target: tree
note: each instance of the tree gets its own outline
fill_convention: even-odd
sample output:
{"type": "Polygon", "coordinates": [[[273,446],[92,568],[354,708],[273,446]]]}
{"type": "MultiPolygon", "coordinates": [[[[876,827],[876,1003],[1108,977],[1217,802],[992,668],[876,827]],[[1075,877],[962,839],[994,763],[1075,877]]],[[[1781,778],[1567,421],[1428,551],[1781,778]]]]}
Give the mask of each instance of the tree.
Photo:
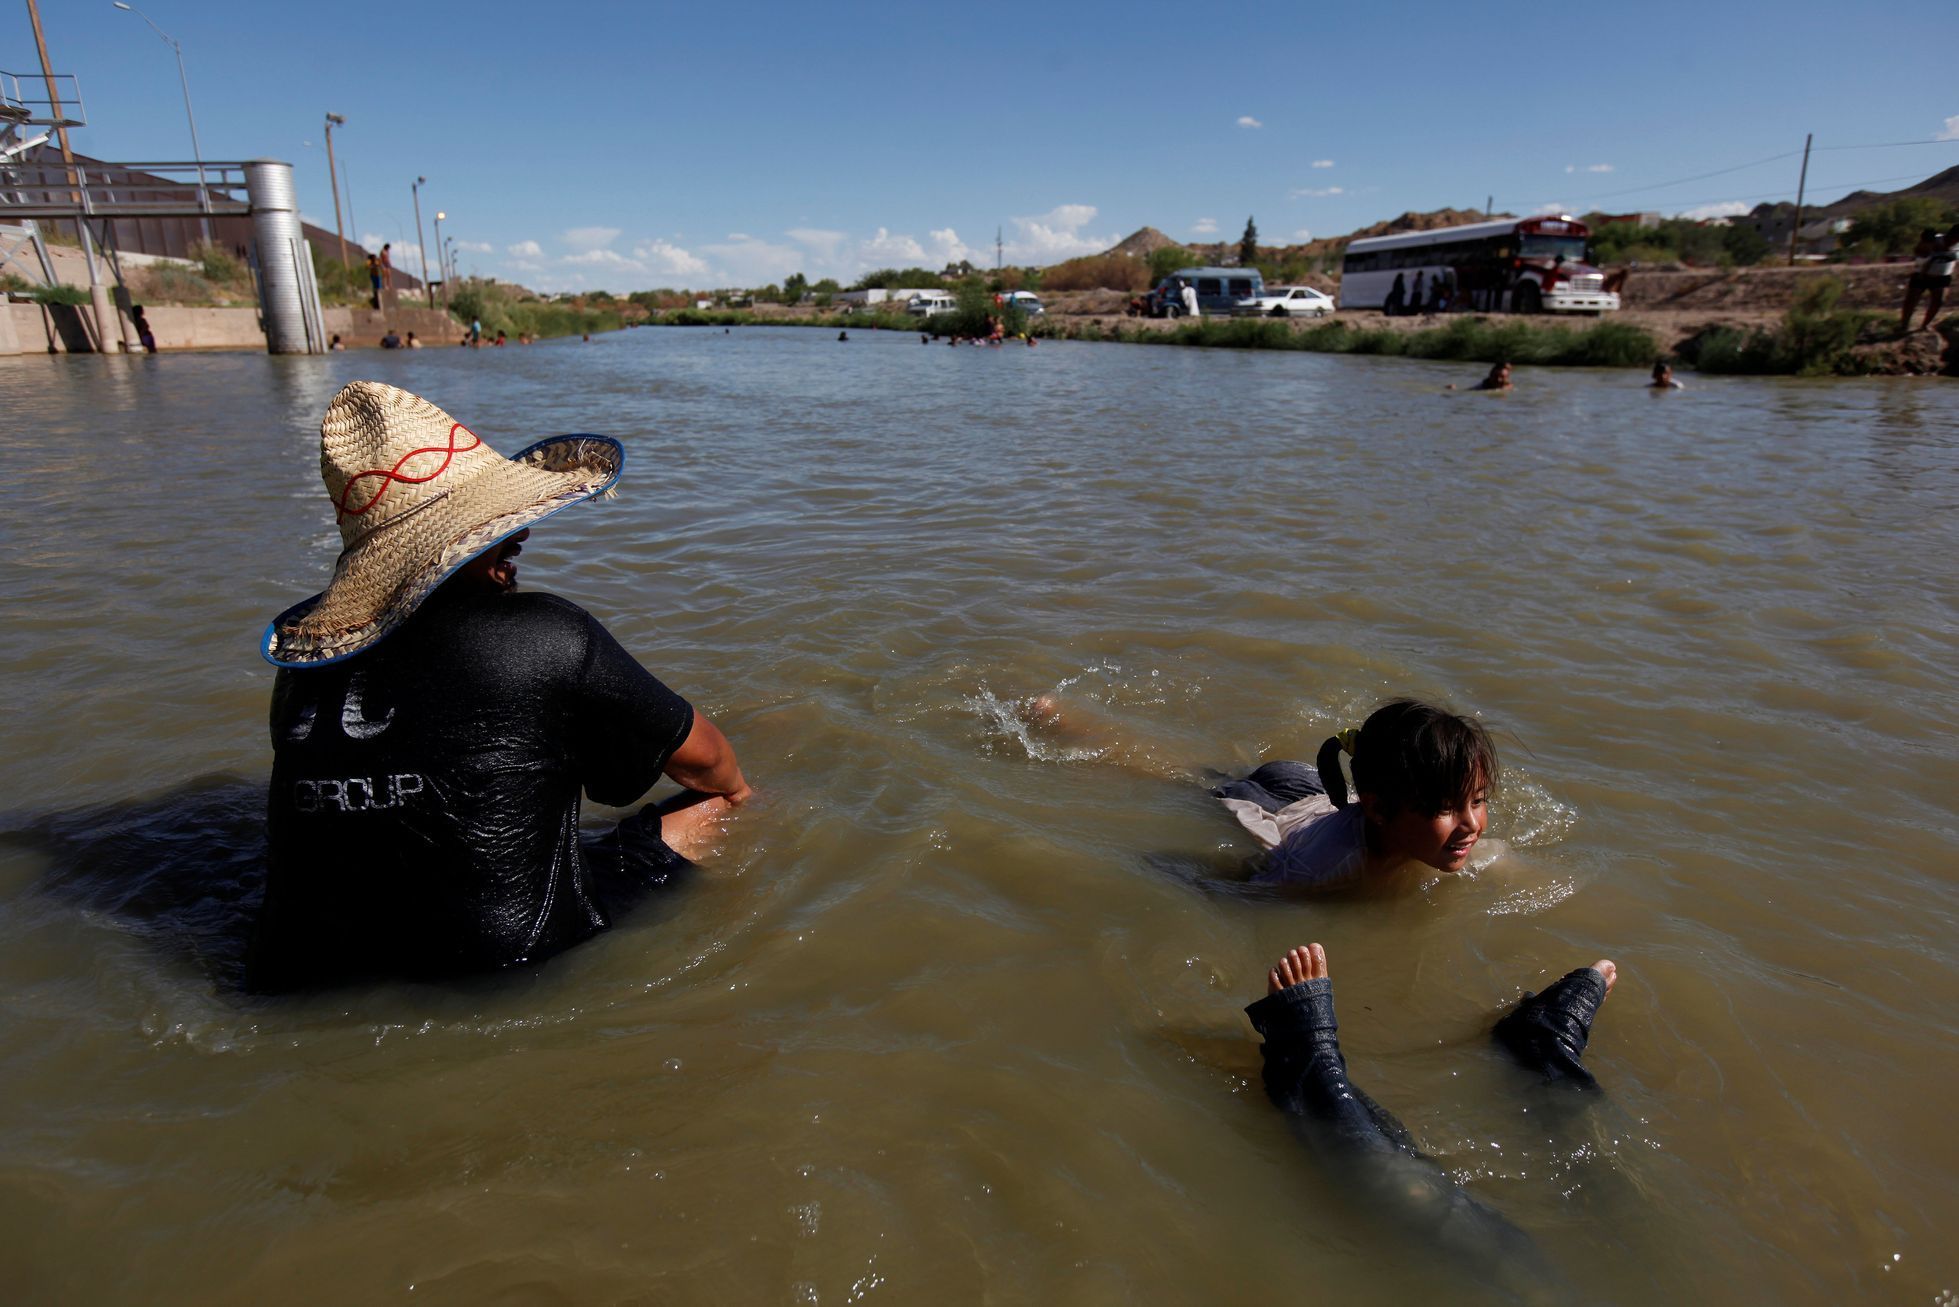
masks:
{"type": "Polygon", "coordinates": [[[1771,252],[1770,243],[1753,226],[1736,222],[1723,230],[1723,247],[1736,266],[1751,266],[1761,263],[1771,252]]]}
{"type": "Polygon", "coordinates": [[[1938,200],[1928,197],[1905,197],[1887,203],[1875,205],[1856,214],[1844,243],[1851,245],[1867,245],[1887,256],[1908,253],[1914,248],[1923,229],[1944,230],[1954,221],[1954,209],[1938,200]]]}
{"type": "Polygon", "coordinates": [[[800,302],[809,285],[807,278],[803,273],[799,272],[785,279],[782,285],[782,298],[784,302],[792,304],[800,302]]]}
{"type": "Polygon", "coordinates": [[[1248,216],[1248,220],[1239,244],[1239,265],[1250,266],[1256,263],[1258,233],[1253,218],[1248,216]]]}
{"type": "Polygon", "coordinates": [[[1154,250],[1149,257],[1150,272],[1153,280],[1160,280],[1183,267],[1194,265],[1199,261],[1188,249],[1177,245],[1168,245],[1154,250]]]}

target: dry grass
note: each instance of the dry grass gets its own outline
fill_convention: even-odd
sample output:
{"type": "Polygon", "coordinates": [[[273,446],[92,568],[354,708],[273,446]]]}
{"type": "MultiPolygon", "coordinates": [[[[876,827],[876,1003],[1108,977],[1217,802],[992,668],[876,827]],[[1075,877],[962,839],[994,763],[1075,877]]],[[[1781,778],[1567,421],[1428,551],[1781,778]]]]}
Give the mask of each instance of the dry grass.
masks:
{"type": "Polygon", "coordinates": [[[1151,284],[1151,270],[1147,261],[1117,254],[1102,254],[1068,260],[1045,269],[1040,282],[1044,291],[1072,291],[1104,289],[1133,293],[1147,289],[1151,284]]]}

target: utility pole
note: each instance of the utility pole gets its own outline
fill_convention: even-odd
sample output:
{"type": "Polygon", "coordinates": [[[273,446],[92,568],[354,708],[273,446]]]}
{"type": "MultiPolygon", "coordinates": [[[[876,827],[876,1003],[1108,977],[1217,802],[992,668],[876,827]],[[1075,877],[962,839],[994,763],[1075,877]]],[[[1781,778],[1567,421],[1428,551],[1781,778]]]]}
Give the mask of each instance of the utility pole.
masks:
{"type": "MultiPolygon", "coordinates": [[[[361,244],[358,221],[353,206],[351,187],[351,167],[347,176],[342,178],[342,185],[345,191],[348,223],[356,228],[356,244],[361,244]]],[[[365,253],[364,244],[362,247],[365,253]]]]}
{"type": "Polygon", "coordinates": [[[415,213],[417,222],[418,246],[421,256],[422,277],[430,309],[434,307],[433,285],[429,282],[425,247],[423,243],[422,224],[419,208],[419,186],[426,183],[426,178],[419,175],[410,190],[414,198],[415,213]]]}
{"type": "Polygon", "coordinates": [[[349,262],[347,246],[344,234],[339,188],[333,153],[332,134],[334,125],[345,125],[344,116],[328,112],[326,116],[325,136],[330,178],[336,214],[336,233],[340,249],[340,261],[344,264],[349,262]]]}
{"type": "Polygon", "coordinates": [[[1796,262],[1798,238],[1801,226],[1807,168],[1814,133],[1806,134],[1805,146],[1799,181],[1799,186],[1794,219],[1790,236],[1789,265],[1794,266],[1796,262]]]}
{"type": "Polygon", "coordinates": [[[996,274],[1003,270],[1003,227],[996,227],[996,274]]]}
{"type": "MultiPolygon", "coordinates": [[[[67,180],[72,187],[78,185],[78,179],[73,169],[73,157],[58,89],[58,83],[52,70],[36,0],[27,0],[27,7],[51,105],[51,116],[56,122],[55,132],[67,171],[67,180]]],[[[70,200],[79,204],[81,198],[79,192],[73,192],[70,200]]],[[[79,231],[83,222],[79,217],[76,221],[79,231]]]]}
{"type": "Polygon", "coordinates": [[[1486,196],[1486,203],[1483,216],[1487,219],[1492,216],[1493,210],[1493,194],[1486,196]]]}

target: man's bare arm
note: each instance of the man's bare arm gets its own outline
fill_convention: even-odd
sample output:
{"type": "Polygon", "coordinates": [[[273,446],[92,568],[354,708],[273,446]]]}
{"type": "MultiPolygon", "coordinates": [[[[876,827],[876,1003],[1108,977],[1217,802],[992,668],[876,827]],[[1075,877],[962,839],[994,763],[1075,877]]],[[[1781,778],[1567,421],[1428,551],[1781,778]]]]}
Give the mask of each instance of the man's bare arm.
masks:
{"type": "Polygon", "coordinates": [[[738,806],[749,798],[752,792],[740,769],[733,747],[722,732],[704,715],[696,711],[692,727],[686,739],[671,756],[665,769],[666,775],[688,790],[725,799],[732,806],[738,806]]]}

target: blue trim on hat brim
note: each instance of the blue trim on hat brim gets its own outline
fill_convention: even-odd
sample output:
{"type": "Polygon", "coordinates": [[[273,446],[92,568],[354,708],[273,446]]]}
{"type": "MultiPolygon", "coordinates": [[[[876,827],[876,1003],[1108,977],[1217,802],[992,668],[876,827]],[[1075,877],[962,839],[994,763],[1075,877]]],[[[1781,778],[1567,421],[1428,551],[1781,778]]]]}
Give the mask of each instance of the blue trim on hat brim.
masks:
{"type": "MultiPolygon", "coordinates": [[[[601,441],[614,446],[617,456],[613,475],[585,496],[547,511],[498,537],[460,560],[439,577],[431,593],[477,557],[500,545],[511,537],[564,510],[581,505],[601,496],[615,485],[623,473],[627,451],[617,438],[589,433],[571,433],[542,439],[509,456],[510,462],[522,462],[528,455],[553,444],[574,440],[601,441]]],[[[271,653],[278,628],[308,611],[325,596],[323,591],[284,610],[268,623],[262,635],[260,653],[266,662],[283,669],[302,669],[328,666],[359,656],[381,643],[385,635],[346,653],[327,658],[283,661],[271,653]]]]}

